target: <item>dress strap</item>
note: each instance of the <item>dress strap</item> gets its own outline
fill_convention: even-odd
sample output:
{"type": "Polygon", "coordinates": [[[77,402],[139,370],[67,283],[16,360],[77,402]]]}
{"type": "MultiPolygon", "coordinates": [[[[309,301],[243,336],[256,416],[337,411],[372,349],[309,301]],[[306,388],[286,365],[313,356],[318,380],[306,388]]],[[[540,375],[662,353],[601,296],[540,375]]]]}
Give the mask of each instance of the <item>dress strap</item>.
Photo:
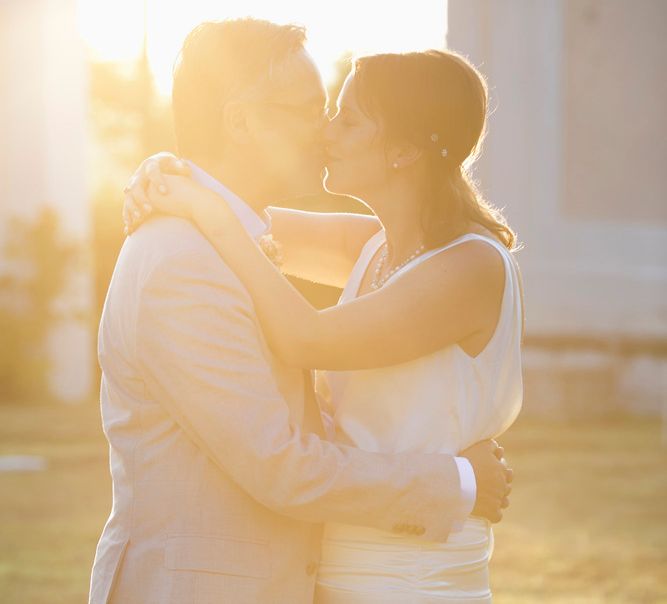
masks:
{"type": "Polygon", "coordinates": [[[339,303],[347,302],[356,297],[369,264],[375,254],[385,240],[385,232],[382,228],[370,238],[363,247],[359,257],[353,268],[347,283],[339,299],[339,303]]]}
{"type": "Polygon", "coordinates": [[[523,297],[521,280],[517,263],[511,252],[501,243],[493,238],[475,233],[468,233],[452,241],[448,244],[419,256],[395,273],[386,283],[390,282],[406,271],[442,252],[453,247],[472,240],[483,241],[496,249],[503,260],[505,272],[504,286],[501,307],[495,331],[485,348],[475,359],[480,359],[483,355],[506,339],[508,330],[516,334],[516,341],[520,342],[523,324],[523,297]]]}
{"type": "Polygon", "coordinates": [[[504,258],[507,250],[502,244],[492,238],[474,233],[468,233],[453,240],[444,246],[424,253],[412,260],[391,276],[385,283],[386,284],[390,282],[408,270],[433,257],[446,250],[471,240],[480,240],[492,245],[501,252],[504,258]]]}

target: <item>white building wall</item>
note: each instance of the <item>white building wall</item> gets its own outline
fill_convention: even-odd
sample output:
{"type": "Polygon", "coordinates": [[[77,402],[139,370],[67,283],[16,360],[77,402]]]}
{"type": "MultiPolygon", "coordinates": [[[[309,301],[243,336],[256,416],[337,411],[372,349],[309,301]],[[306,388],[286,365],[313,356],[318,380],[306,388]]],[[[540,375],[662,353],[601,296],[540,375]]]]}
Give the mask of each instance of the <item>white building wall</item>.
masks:
{"type": "MultiPolygon", "coordinates": [[[[667,4],[659,0],[552,0],[546,3],[529,0],[448,0],[448,47],[469,56],[488,78],[492,112],[484,153],[476,173],[491,202],[504,207],[526,248],[519,255],[525,278],[528,339],[587,339],[606,343],[631,341],[641,349],[664,351],[667,335],[667,173],[663,167],[667,142],[667,89],[665,83],[667,47],[663,24],[667,22],[667,4]]],[[[526,356],[527,369],[538,368],[545,377],[550,366],[560,379],[549,376],[547,390],[557,391],[556,382],[561,384],[557,398],[578,396],[565,386],[582,381],[589,401],[597,381],[605,406],[610,397],[635,408],[655,410],[664,404],[665,362],[648,351],[622,358],[596,350],[566,354],[529,350],[526,356]]]]}
{"type": "MultiPolygon", "coordinates": [[[[42,204],[50,204],[58,210],[66,236],[88,244],[89,221],[85,158],[86,150],[87,86],[84,49],[76,27],[76,0],[1,0],[0,5],[0,79],[3,89],[0,99],[0,130],[3,134],[0,149],[0,242],[5,238],[9,216],[34,217],[42,204]]],[[[89,318],[92,305],[91,268],[89,258],[83,258],[83,267],[69,285],[67,293],[56,305],[64,318],[53,326],[49,344],[52,361],[51,389],[56,397],[69,401],[81,400],[89,395],[92,387],[94,346],[89,318]],[[74,315],[87,316],[89,320],[76,319],[74,315]]]]}

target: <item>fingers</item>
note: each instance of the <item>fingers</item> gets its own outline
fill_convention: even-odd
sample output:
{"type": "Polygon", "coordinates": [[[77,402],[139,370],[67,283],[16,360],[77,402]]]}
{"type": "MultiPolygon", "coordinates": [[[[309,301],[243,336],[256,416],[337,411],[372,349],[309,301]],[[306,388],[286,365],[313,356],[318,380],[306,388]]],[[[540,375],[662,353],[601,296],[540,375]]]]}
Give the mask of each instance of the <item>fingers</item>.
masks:
{"type": "Polygon", "coordinates": [[[176,169],[176,174],[184,176],[191,176],[191,171],[190,166],[182,160],[177,159],[174,165],[176,169]]]}
{"type": "Polygon", "coordinates": [[[144,174],[146,178],[145,189],[153,185],[159,193],[165,195],[169,193],[169,188],[164,175],[167,174],[189,176],[191,172],[189,165],[185,162],[170,154],[161,154],[152,160],[147,162],[144,168],[144,174]]]}
{"type": "Polygon", "coordinates": [[[152,185],[160,194],[167,194],[169,191],[161,170],[159,162],[152,161],[147,164],[145,170],[145,175],[147,180],[145,188],[147,190],[152,185]]]}
{"type": "Polygon", "coordinates": [[[506,468],[505,471],[505,476],[507,483],[511,483],[513,480],[513,476],[514,474],[513,469],[509,468],[506,468]]]}
{"type": "Polygon", "coordinates": [[[124,231],[126,235],[129,234],[129,226],[131,222],[131,218],[130,217],[131,213],[130,204],[132,202],[132,198],[129,194],[129,190],[126,188],[124,191],[124,200],[122,212],[122,216],[124,225],[124,231]]]}
{"type": "Polygon", "coordinates": [[[488,492],[478,493],[472,515],[483,517],[494,523],[499,522],[503,516],[503,511],[509,507],[510,503],[509,496],[512,488],[508,488],[504,493],[494,492],[488,492]]]}
{"type": "Polygon", "coordinates": [[[123,219],[126,230],[126,235],[134,231],[138,225],[137,223],[141,221],[142,217],[142,212],[140,211],[136,201],[131,191],[128,191],[125,195],[123,207],[123,219]]]}
{"type": "Polygon", "coordinates": [[[137,187],[131,190],[131,194],[133,198],[134,204],[133,210],[134,210],[140,213],[150,211],[152,208],[152,204],[148,196],[148,188],[137,187]]]}
{"type": "Polygon", "coordinates": [[[130,180],[124,191],[125,196],[122,215],[126,234],[133,232],[153,210],[153,205],[149,198],[149,193],[165,195],[169,193],[169,188],[164,174],[173,174],[189,176],[191,172],[189,165],[170,153],[162,152],[148,158],[143,162],[130,180]]]}
{"type": "Polygon", "coordinates": [[[125,226],[125,235],[129,234],[135,231],[152,211],[152,207],[149,202],[146,196],[143,192],[128,192],[125,196],[123,208],[123,219],[125,226]]]}
{"type": "Polygon", "coordinates": [[[189,165],[184,161],[170,153],[161,153],[156,156],[158,160],[160,171],[164,174],[173,174],[186,176],[190,176],[191,172],[189,165]]]}
{"type": "Polygon", "coordinates": [[[179,159],[181,168],[180,174],[190,177],[192,173],[190,166],[183,161],[179,159]]]}
{"type": "Polygon", "coordinates": [[[504,448],[494,439],[487,440],[490,450],[496,458],[500,460],[504,457],[504,448]]]}
{"type": "MultiPolygon", "coordinates": [[[[504,496],[500,499],[500,503],[499,504],[500,510],[503,510],[508,508],[510,504],[509,497],[512,491],[512,487],[509,483],[506,488],[504,496]]],[[[502,512],[501,515],[502,517],[502,512]]]]}
{"type": "Polygon", "coordinates": [[[491,523],[496,524],[500,522],[502,520],[503,514],[501,510],[493,510],[495,511],[491,512],[488,518],[489,519],[491,523]]]}
{"type": "Polygon", "coordinates": [[[503,515],[502,508],[498,505],[498,501],[493,503],[488,503],[484,505],[478,505],[473,511],[472,515],[484,518],[493,523],[501,522],[500,521],[503,515]]]}

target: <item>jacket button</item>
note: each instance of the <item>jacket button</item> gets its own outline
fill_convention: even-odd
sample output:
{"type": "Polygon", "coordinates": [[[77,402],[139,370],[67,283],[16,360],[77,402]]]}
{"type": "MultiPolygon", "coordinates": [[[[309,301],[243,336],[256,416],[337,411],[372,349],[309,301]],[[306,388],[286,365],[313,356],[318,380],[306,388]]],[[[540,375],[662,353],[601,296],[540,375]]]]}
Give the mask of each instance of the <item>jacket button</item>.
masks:
{"type": "Polygon", "coordinates": [[[405,531],[406,525],[404,524],[395,524],[392,529],[393,532],[397,533],[401,533],[405,531]]]}
{"type": "Polygon", "coordinates": [[[424,534],[425,532],[425,528],[422,526],[418,526],[417,528],[416,526],[415,534],[420,536],[424,534]]]}
{"type": "Polygon", "coordinates": [[[314,562],[312,562],[307,565],[306,569],[306,573],[309,577],[310,576],[314,575],[317,570],[318,565],[314,562]]]}

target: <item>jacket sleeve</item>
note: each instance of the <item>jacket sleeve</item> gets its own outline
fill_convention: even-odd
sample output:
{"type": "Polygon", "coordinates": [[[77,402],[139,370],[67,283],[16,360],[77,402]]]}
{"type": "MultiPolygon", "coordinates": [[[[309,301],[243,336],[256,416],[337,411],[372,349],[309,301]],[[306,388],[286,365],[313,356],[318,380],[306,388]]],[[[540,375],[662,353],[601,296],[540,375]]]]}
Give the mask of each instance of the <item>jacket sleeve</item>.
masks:
{"type": "Polygon", "coordinates": [[[138,362],[150,397],[162,404],[194,442],[226,473],[256,500],[277,512],[310,522],[332,521],[397,531],[401,528],[435,541],[445,541],[461,503],[458,471],[453,456],[415,453],[388,454],[368,452],[322,440],[313,434],[304,433],[290,421],[288,405],[281,396],[262,351],[261,337],[250,299],[240,282],[219,257],[196,251],[161,262],[146,281],[140,292],[136,347],[138,362]]]}

